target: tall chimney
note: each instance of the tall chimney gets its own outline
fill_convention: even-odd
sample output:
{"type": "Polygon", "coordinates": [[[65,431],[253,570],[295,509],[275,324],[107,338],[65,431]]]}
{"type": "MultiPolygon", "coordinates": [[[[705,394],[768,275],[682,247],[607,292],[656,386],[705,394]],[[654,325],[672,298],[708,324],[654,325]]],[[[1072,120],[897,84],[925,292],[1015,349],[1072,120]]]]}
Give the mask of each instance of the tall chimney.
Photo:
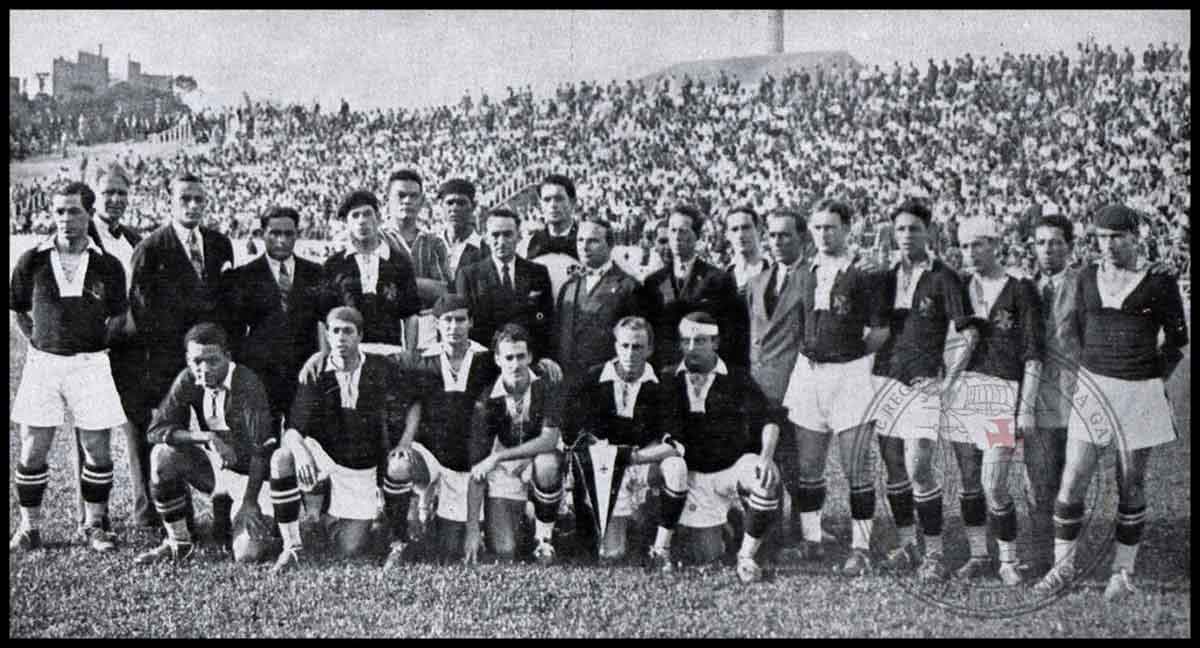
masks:
{"type": "Polygon", "coordinates": [[[768,53],[773,55],[782,54],[784,51],[784,18],[782,10],[770,10],[769,15],[768,36],[770,40],[770,48],[768,53]]]}
{"type": "Polygon", "coordinates": [[[98,57],[102,57],[103,55],[103,46],[101,42],[98,47],[98,57]]]}

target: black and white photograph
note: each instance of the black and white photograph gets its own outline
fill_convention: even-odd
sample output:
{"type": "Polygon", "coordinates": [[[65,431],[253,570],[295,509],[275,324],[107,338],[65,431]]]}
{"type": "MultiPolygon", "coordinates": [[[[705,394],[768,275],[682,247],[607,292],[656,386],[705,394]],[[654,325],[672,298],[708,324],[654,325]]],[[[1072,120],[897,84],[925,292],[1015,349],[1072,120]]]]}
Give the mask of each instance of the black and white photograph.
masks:
{"type": "Polygon", "coordinates": [[[1190,555],[1190,10],[332,10],[10,10],[9,143],[9,638],[1191,638],[1190,555]]]}

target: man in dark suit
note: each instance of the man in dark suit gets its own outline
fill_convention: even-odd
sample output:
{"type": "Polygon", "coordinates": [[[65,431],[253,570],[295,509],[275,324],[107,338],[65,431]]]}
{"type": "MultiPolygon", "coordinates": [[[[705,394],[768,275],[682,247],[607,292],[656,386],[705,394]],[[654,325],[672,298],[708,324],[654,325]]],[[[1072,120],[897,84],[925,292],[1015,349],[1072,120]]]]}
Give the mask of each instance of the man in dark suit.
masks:
{"type": "Polygon", "coordinates": [[[260,217],[265,243],[265,254],[232,272],[228,283],[231,335],[235,359],[255,372],[266,388],[276,429],[281,418],[290,408],[297,386],[297,377],[305,361],[318,350],[318,309],[317,298],[322,268],[316,263],[297,257],[294,253],[299,221],[299,212],[289,207],[271,207],[260,217]]]}
{"type": "Polygon", "coordinates": [[[638,282],[612,262],[611,255],[614,236],[610,225],[604,221],[588,221],[579,225],[578,256],[584,260],[584,267],[567,281],[560,290],[556,304],[553,343],[555,357],[562,368],[568,384],[583,376],[589,369],[610,359],[615,340],[614,325],[624,317],[641,314],[641,288],[638,282]]]}
{"type": "Polygon", "coordinates": [[[458,269],[454,292],[468,298],[471,313],[477,314],[469,337],[481,344],[490,344],[492,336],[506,323],[517,323],[529,333],[531,351],[535,359],[547,357],[551,351],[550,339],[551,335],[554,297],[548,271],[544,266],[517,257],[515,251],[519,230],[519,215],[507,209],[494,209],[489,212],[485,225],[488,244],[492,251],[491,256],[475,263],[458,269]]]}
{"type": "Polygon", "coordinates": [[[747,367],[749,363],[749,325],[745,303],[740,299],[733,277],[697,258],[696,245],[702,231],[703,217],[695,207],[681,205],[673,209],[667,221],[672,263],[648,276],[645,281],[647,316],[654,327],[655,351],[651,364],[660,368],[678,364],[682,357],[678,336],[678,325],[683,316],[692,311],[706,311],[721,323],[720,355],[730,366],[747,367]]]}
{"type": "Polygon", "coordinates": [[[565,176],[557,174],[551,174],[544,179],[539,187],[539,197],[546,226],[546,230],[538,230],[531,236],[525,257],[532,260],[544,254],[561,253],[580,260],[581,256],[577,250],[577,241],[579,228],[574,217],[576,206],[576,190],[573,182],[565,176]]]}
{"type": "MultiPolygon", "coordinates": [[[[166,393],[174,379],[185,366],[184,355],[180,352],[184,335],[195,324],[205,321],[224,324],[227,310],[222,307],[222,272],[233,267],[233,248],[228,238],[217,231],[200,226],[207,202],[205,189],[199,177],[183,171],[172,179],[172,219],[140,242],[133,251],[130,294],[131,310],[139,341],[146,350],[143,390],[140,406],[130,415],[138,429],[145,429],[161,395],[166,393]]],[[[131,461],[131,471],[136,491],[148,492],[150,449],[143,436],[138,436],[137,461],[131,461]]],[[[156,519],[139,514],[139,522],[157,523],[156,519]]]]}

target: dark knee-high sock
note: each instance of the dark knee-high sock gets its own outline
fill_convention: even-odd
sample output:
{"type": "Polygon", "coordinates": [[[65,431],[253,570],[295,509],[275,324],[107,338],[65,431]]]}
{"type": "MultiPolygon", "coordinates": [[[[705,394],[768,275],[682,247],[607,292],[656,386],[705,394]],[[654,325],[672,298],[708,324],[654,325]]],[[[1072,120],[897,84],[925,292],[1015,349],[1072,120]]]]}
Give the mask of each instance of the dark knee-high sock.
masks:
{"type": "Polygon", "coordinates": [[[407,521],[409,506],[413,490],[411,480],[394,480],[385,474],[383,480],[384,508],[389,527],[390,539],[394,542],[398,541],[403,542],[408,541],[407,521]]]}

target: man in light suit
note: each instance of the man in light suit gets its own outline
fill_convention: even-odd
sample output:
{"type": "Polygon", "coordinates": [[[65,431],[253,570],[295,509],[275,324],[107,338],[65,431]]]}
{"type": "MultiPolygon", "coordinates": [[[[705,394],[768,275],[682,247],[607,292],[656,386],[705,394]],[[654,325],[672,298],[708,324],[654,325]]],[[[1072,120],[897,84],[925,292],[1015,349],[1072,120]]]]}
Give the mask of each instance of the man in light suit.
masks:
{"type": "Polygon", "coordinates": [[[520,217],[508,209],[495,209],[489,212],[485,225],[487,243],[492,252],[489,256],[458,269],[453,292],[466,297],[470,304],[470,312],[476,314],[469,337],[482,345],[491,344],[493,335],[507,323],[518,324],[529,333],[529,348],[535,360],[550,357],[554,299],[549,274],[545,266],[520,258],[516,254],[520,217]]]}
{"type": "MultiPolygon", "coordinates": [[[[146,430],[151,419],[151,413],[186,363],[182,352],[184,335],[193,326],[205,320],[225,326],[227,313],[221,302],[224,290],[222,273],[234,266],[233,246],[227,236],[201,225],[208,199],[201,178],[184,171],[172,179],[172,218],[140,242],[133,251],[130,293],[130,306],[139,341],[146,350],[145,378],[140,406],[128,416],[139,429],[146,430]]],[[[131,472],[136,492],[149,492],[150,447],[145,441],[145,435],[138,435],[137,461],[131,461],[131,472]]],[[[158,526],[157,517],[149,512],[135,511],[139,523],[158,526]]]]}
{"type": "MultiPolygon", "coordinates": [[[[807,226],[804,216],[792,210],[781,209],[771,212],[766,218],[768,246],[776,263],[769,269],[751,278],[748,282],[745,297],[750,323],[750,364],[752,376],[773,406],[781,406],[803,337],[803,308],[801,291],[804,275],[803,250],[807,226]]],[[[784,485],[793,500],[798,496],[796,477],[798,473],[796,428],[788,420],[781,433],[775,456],[781,469],[784,485]]],[[[792,520],[798,524],[798,515],[792,520]]],[[[792,534],[798,538],[799,530],[792,534]]]]}
{"type": "Polygon", "coordinates": [[[639,314],[641,287],[637,280],[619,268],[611,259],[614,236],[609,222],[596,220],[579,224],[577,240],[578,255],[584,262],[584,267],[567,281],[559,292],[555,312],[556,323],[553,337],[555,356],[569,384],[584,376],[590,368],[610,360],[615,339],[614,325],[624,317],[639,314]]]}
{"type": "Polygon", "coordinates": [[[1043,365],[1036,412],[1037,436],[1025,438],[1025,463],[1034,493],[1035,507],[1030,513],[1033,536],[1034,567],[1038,573],[1046,571],[1053,563],[1053,507],[1064,469],[1068,422],[1076,387],[1081,340],[1073,324],[1076,303],[1076,280],[1080,270],[1068,266],[1075,233],[1071,221],[1058,213],[1040,218],[1035,227],[1035,248],[1038,266],[1035,282],[1041,296],[1046,356],[1043,365]]]}

